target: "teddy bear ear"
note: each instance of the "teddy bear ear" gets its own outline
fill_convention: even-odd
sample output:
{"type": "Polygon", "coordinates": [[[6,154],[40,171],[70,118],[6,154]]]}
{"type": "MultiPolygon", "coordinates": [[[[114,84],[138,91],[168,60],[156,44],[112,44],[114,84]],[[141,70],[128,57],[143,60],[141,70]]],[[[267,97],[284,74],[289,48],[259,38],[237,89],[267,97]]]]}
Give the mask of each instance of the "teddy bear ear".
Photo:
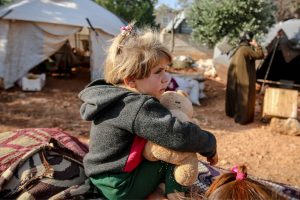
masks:
{"type": "Polygon", "coordinates": [[[184,97],[188,97],[188,95],[186,91],[182,90],[177,90],[176,92],[184,96],[184,97]]]}

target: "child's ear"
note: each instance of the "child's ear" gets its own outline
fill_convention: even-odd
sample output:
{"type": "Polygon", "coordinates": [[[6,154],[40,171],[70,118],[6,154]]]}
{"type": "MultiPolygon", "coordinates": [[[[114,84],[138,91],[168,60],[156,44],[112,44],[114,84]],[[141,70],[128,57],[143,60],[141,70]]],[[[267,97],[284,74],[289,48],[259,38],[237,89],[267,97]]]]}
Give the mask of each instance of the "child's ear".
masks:
{"type": "Polygon", "coordinates": [[[132,88],[136,88],[136,83],[134,78],[128,77],[124,79],[124,84],[128,87],[132,88]]]}

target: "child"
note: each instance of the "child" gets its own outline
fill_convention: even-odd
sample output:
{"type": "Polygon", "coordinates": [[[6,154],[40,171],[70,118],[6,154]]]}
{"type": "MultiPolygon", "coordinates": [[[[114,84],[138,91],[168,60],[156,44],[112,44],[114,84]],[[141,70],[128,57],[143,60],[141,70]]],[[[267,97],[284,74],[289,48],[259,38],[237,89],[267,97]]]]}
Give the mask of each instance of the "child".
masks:
{"type": "Polygon", "coordinates": [[[222,174],[218,179],[214,181],[205,195],[208,199],[215,200],[221,200],[225,199],[240,200],[240,199],[247,200],[262,200],[281,199],[285,199],[268,188],[264,185],[256,181],[247,178],[247,171],[246,166],[242,165],[240,166],[234,166],[230,172],[222,174]]]}
{"type": "Polygon", "coordinates": [[[141,199],[146,197],[154,191],[160,183],[164,182],[167,198],[172,199],[183,193],[186,190],[173,179],[173,165],[159,161],[155,162],[145,161],[142,156],[142,151],[147,140],[151,141],[174,150],[190,152],[197,152],[206,157],[211,164],[216,164],[218,158],[216,151],[216,139],[212,134],[189,122],[182,123],[176,118],[171,116],[170,111],[160,104],[158,100],[165,91],[169,82],[165,69],[171,61],[171,56],[166,49],[159,41],[159,36],[150,30],[145,30],[138,32],[134,31],[132,24],[121,28],[122,32],[113,41],[106,58],[104,74],[105,80],[97,80],[89,84],[79,95],[84,102],[80,110],[82,118],[92,122],[90,133],[89,153],[85,156],[84,161],[85,172],[92,182],[107,199],[141,199]]]}

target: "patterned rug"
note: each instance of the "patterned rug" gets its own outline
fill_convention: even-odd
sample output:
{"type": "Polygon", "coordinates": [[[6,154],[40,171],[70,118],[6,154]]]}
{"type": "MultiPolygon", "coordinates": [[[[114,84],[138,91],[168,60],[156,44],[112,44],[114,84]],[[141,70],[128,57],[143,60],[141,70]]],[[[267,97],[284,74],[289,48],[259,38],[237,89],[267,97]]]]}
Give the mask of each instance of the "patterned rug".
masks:
{"type": "MultiPolygon", "coordinates": [[[[53,198],[62,192],[72,187],[84,184],[87,179],[84,173],[82,162],[83,157],[88,151],[88,147],[67,133],[59,129],[38,128],[40,129],[23,129],[15,131],[0,133],[0,195],[1,199],[49,199],[53,198]]],[[[69,192],[65,192],[66,198],[73,195],[69,192]]],[[[82,191],[83,196],[86,192],[82,191]]]]}
{"type": "Polygon", "coordinates": [[[51,140],[59,142],[60,146],[70,150],[82,157],[88,152],[88,147],[82,143],[74,137],[63,131],[59,129],[51,128],[31,128],[27,129],[21,129],[16,131],[12,131],[0,133],[0,145],[1,149],[0,154],[0,175],[10,166],[14,164],[19,162],[21,158],[27,154],[31,154],[31,152],[43,147],[49,145],[51,140]]]}
{"type": "MultiPolygon", "coordinates": [[[[82,163],[83,156],[88,152],[88,147],[69,134],[59,129],[41,128],[32,128],[0,133],[0,195],[1,199],[101,199],[96,189],[85,175],[82,163]]],[[[216,177],[227,170],[216,167],[212,167],[205,163],[199,162],[199,172],[198,179],[194,186],[201,197],[216,177]]],[[[288,199],[300,199],[300,189],[289,185],[270,181],[251,176],[247,177],[257,180],[288,199]]]]}

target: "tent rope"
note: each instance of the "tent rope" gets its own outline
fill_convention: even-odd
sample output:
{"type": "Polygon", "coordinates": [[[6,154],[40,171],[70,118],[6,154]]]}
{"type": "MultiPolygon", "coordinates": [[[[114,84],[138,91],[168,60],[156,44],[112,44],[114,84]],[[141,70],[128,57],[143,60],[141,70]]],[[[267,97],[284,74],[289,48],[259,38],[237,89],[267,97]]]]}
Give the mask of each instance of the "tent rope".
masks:
{"type": "Polygon", "coordinates": [[[264,89],[264,86],[268,76],[270,69],[271,66],[273,61],[276,50],[279,43],[280,37],[277,36],[276,39],[277,39],[275,45],[273,49],[272,55],[267,69],[266,73],[264,77],[264,83],[263,81],[262,86],[260,90],[260,94],[262,94],[264,89]]]}

